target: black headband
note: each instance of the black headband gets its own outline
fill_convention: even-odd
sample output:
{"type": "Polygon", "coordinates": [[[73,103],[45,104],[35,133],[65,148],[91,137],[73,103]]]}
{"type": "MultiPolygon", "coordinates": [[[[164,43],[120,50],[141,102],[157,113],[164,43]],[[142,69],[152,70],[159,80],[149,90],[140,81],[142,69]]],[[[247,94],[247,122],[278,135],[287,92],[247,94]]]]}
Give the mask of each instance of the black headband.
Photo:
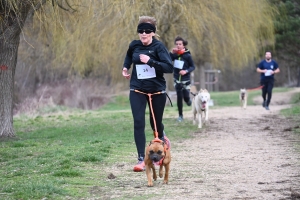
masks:
{"type": "Polygon", "coordinates": [[[150,23],[142,23],[137,26],[137,30],[148,30],[146,29],[152,30],[155,34],[156,30],[156,27],[150,23]]]}

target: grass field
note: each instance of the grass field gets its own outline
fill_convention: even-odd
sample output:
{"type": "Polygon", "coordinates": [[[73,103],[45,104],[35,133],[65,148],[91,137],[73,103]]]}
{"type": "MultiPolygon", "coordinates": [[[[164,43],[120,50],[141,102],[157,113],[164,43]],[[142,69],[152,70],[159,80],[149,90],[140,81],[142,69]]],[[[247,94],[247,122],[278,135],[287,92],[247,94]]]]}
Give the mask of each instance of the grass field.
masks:
{"type": "MultiPolygon", "coordinates": [[[[123,155],[134,155],[136,151],[132,133],[133,125],[131,113],[127,96],[119,96],[99,110],[93,111],[74,110],[60,107],[53,109],[49,109],[45,108],[39,111],[42,114],[32,117],[23,115],[14,117],[14,125],[17,137],[12,139],[4,139],[0,140],[0,199],[73,199],[90,198],[89,188],[95,185],[104,186],[106,177],[99,177],[99,170],[101,166],[110,165],[120,159],[129,158],[123,155]]],[[[198,129],[189,122],[177,123],[174,118],[164,118],[164,123],[166,128],[166,132],[172,132],[172,140],[191,138],[191,134],[198,129]]],[[[236,92],[218,92],[210,93],[217,107],[228,106],[237,106],[238,91],[236,92]]],[[[300,106],[299,95],[293,98],[294,105],[292,109],[286,109],[282,113],[288,116],[299,115],[300,106]]],[[[147,117],[146,125],[147,141],[150,141],[153,137],[147,117]]],[[[177,113],[176,106],[172,107],[168,106],[165,113],[177,113]]],[[[273,92],[281,92],[289,90],[284,88],[275,88],[273,92]]],[[[256,95],[260,95],[260,91],[250,92],[250,98],[256,95]]],[[[249,105],[254,104],[250,100],[249,105]]],[[[188,106],[183,109],[190,109],[188,106]]]]}

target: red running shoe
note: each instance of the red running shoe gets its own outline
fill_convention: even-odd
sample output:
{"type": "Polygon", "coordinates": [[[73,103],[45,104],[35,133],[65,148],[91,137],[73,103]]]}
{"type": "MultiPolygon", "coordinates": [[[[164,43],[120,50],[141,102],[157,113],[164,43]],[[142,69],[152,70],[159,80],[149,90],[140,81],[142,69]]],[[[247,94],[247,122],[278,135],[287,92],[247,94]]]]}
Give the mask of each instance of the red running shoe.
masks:
{"type": "Polygon", "coordinates": [[[144,161],[140,161],[140,159],[137,164],[134,166],[133,171],[136,172],[141,172],[145,170],[145,165],[144,161]]]}

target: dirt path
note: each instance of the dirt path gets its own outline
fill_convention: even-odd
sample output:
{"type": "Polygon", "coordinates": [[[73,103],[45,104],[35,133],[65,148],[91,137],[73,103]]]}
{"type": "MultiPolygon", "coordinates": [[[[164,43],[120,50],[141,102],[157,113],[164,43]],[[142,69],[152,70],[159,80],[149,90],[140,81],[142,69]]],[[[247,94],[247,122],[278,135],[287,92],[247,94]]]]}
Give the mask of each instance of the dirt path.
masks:
{"type": "MultiPolygon", "coordinates": [[[[285,119],[277,115],[280,110],[288,107],[286,98],[294,92],[300,92],[299,89],[284,94],[274,94],[270,107],[271,111],[267,111],[260,106],[261,99],[257,98],[258,106],[248,106],[245,111],[239,107],[234,107],[210,110],[209,123],[205,128],[195,133],[195,139],[172,142],[172,165],[169,185],[162,185],[162,179],[157,180],[152,188],[147,188],[145,173],[131,173],[131,165],[112,166],[118,179],[106,181],[114,188],[98,188],[101,192],[101,199],[191,199],[295,199],[297,195],[300,200],[300,137],[292,133],[290,129],[298,125],[290,119],[285,119]]],[[[104,170],[109,172],[112,168],[104,170]]]]}

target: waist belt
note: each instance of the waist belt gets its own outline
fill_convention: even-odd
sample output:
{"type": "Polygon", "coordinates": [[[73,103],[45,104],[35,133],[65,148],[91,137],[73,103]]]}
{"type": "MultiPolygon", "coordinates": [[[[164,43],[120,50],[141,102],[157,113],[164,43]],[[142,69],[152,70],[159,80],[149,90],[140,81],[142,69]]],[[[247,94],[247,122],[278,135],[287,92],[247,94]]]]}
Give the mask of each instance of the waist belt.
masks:
{"type": "Polygon", "coordinates": [[[175,79],[174,82],[177,83],[182,83],[184,85],[190,85],[192,83],[189,81],[179,81],[175,79]]]}
{"type": "Polygon", "coordinates": [[[165,93],[169,100],[171,105],[171,107],[173,107],[172,102],[166,91],[162,91],[154,93],[148,93],[144,92],[134,89],[130,89],[130,91],[141,93],[147,95],[152,95],[161,94],[165,93]]]}

